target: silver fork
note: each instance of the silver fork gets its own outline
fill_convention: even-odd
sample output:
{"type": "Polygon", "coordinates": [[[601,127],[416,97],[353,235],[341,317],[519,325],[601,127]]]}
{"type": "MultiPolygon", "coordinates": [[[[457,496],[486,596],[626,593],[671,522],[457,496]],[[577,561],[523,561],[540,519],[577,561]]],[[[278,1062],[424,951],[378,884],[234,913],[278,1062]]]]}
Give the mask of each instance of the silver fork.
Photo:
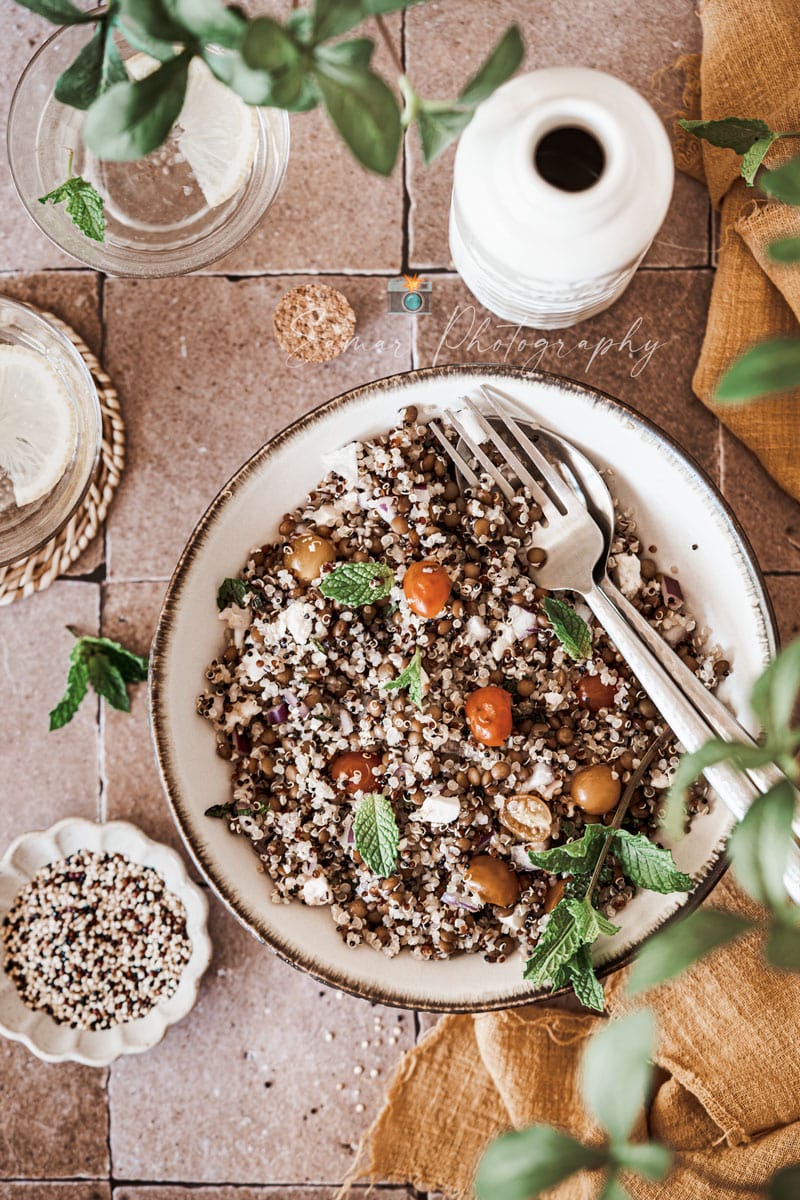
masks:
{"type": "MultiPolygon", "coordinates": [[[[462,398],[484,434],[541,509],[546,524],[536,529],[536,543],[548,556],[537,572],[537,583],[550,591],[569,590],[582,596],[686,750],[694,751],[715,735],[714,730],[683,693],[664,666],[595,581],[596,566],[606,552],[604,535],[584,505],[510,414],[500,408],[486,392],[482,394],[523,455],[512,449],[469,398],[462,398]]],[[[750,779],[722,763],[706,770],[705,777],[738,821],[760,792],[750,779]]],[[[472,455],[510,503],[516,498],[514,489],[456,414],[451,411],[446,414],[472,455]]],[[[469,486],[478,489],[481,480],[436,422],[429,427],[469,486]]],[[[786,878],[786,887],[793,899],[800,903],[800,850],[796,847],[786,878]]]]}

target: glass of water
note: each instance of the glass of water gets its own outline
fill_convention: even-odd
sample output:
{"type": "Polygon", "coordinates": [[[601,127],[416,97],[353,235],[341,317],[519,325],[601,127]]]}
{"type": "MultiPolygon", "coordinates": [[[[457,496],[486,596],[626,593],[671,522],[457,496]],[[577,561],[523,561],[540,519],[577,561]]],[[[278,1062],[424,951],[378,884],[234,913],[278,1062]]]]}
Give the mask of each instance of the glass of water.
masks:
{"type": "MultiPolygon", "coordinates": [[[[8,124],[8,149],[12,175],[20,198],[36,224],[58,246],[88,266],[116,276],[160,277],[198,270],[230,252],[250,235],[276,197],[285,175],[289,149],[288,115],[280,109],[255,109],[255,148],[250,168],[234,195],[213,206],[209,205],[178,144],[176,131],[148,158],[132,162],[100,162],[85,147],[80,134],[85,112],[60,103],[53,94],[56,79],[93,35],[91,26],[79,24],[59,29],[34,55],[20,78],[12,101],[8,124]],[[105,241],[91,241],[73,224],[61,205],[41,204],[37,201],[66,179],[69,174],[84,176],[103,197],[106,222],[105,241]]],[[[124,41],[118,45],[123,59],[134,57],[130,47],[124,41]]]]}

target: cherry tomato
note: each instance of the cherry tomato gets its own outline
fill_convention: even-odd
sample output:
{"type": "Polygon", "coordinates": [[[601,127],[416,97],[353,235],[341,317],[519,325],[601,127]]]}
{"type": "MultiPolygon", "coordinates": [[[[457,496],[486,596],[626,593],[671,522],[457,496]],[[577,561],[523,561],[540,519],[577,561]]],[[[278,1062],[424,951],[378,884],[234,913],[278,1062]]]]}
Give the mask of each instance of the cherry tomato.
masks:
{"type": "Polygon", "coordinates": [[[576,689],[580,705],[590,711],[595,712],[604,707],[610,707],[613,703],[617,687],[617,680],[610,684],[603,683],[599,675],[584,675],[579,682],[576,689]]]}
{"type": "Polygon", "coordinates": [[[357,751],[345,751],[335,756],[329,766],[331,777],[344,788],[347,793],[352,794],[359,791],[370,791],[375,789],[382,764],[381,756],[373,753],[357,751]]]}
{"type": "Polygon", "coordinates": [[[410,607],[415,614],[428,618],[436,617],[442,610],[448,601],[451,590],[451,581],[445,568],[434,559],[426,559],[411,563],[403,579],[403,588],[410,607]]]}
{"type": "Polygon", "coordinates": [[[497,746],[505,742],[511,733],[513,725],[511,705],[512,701],[510,693],[501,687],[490,685],[478,689],[471,693],[466,702],[465,710],[467,722],[473,736],[481,743],[488,746],[497,746]]]}

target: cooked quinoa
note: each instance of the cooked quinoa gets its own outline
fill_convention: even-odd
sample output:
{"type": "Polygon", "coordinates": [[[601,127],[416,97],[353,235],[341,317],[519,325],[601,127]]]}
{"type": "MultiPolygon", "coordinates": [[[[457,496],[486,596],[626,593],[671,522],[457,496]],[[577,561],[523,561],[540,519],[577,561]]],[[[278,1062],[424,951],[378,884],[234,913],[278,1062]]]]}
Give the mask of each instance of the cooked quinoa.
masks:
{"type": "MultiPolygon", "coordinates": [[[[556,898],[553,877],[531,866],[527,851],[579,838],[586,822],[613,818],[588,815],[570,793],[576,774],[592,764],[606,764],[623,790],[644,752],[666,724],[581,600],[564,594],[592,631],[592,652],[585,661],[573,661],[549,624],[536,580],[538,507],[523,496],[509,509],[489,483],[475,494],[462,494],[452,468],[415,409],[408,409],[404,425],[370,441],[352,444],[326,457],[329,472],[303,505],[283,517],[279,541],[254,549],[240,573],[246,587],[219,613],[225,625],[225,649],[210,664],[197,710],[214,725],[218,754],[231,763],[231,795],[216,809],[233,831],[250,839],[277,901],[329,906],[335,926],[350,947],[364,942],[392,956],[405,947],[423,959],[480,951],[488,961],[502,961],[517,948],[529,953],[556,898]],[[332,766],[345,751],[367,754],[362,790],[389,796],[400,832],[397,868],[389,878],[377,878],[355,849],[351,824],[361,792],[346,789],[332,766]],[[319,584],[344,561],[386,563],[396,579],[388,597],[354,609],[322,596],[319,584]],[[511,694],[513,732],[497,747],[477,742],[464,717],[469,694],[490,685],[511,694]],[[449,601],[433,620],[413,612],[402,585],[411,562],[429,559],[443,566],[451,582],[449,601]],[[328,561],[311,583],[289,568],[307,534],[323,543],[328,561]],[[386,690],[420,649],[425,695],[422,711],[413,705],[407,690],[386,690]],[[474,882],[477,858],[503,878],[514,903],[487,903],[474,882]],[[520,826],[520,795],[543,803],[549,829],[520,826]],[[605,706],[588,703],[590,694],[612,697],[605,706]]],[[[619,511],[609,566],[624,592],[709,688],[728,668],[685,608],[672,572],[665,583],[650,549],[640,545],[631,513],[619,511]]],[[[654,836],[662,801],[678,759],[675,740],[668,740],[633,796],[622,827],[654,836]]],[[[594,900],[609,917],[624,906],[635,890],[609,858],[594,900]]],[[[702,784],[689,797],[689,816],[708,807],[702,784]]]]}
{"type": "Polygon", "coordinates": [[[186,929],[186,915],[182,901],[170,891],[154,869],[131,862],[122,855],[80,851],[44,866],[17,895],[3,922],[4,967],[27,1007],[49,1013],[57,1023],[83,1029],[101,1030],[142,1017],[174,993],[191,954],[191,942],[186,929]]]}

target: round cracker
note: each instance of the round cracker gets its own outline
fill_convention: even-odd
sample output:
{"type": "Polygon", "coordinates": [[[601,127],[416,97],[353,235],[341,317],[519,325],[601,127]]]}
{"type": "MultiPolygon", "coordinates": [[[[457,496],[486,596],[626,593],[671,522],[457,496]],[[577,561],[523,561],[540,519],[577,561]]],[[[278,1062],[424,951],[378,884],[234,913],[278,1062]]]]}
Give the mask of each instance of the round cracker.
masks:
{"type": "Polygon", "coordinates": [[[290,289],[281,299],[274,313],[273,324],[276,338],[284,350],[293,357],[306,362],[327,362],[342,353],[355,333],[356,321],[354,310],[344,295],[330,286],[319,284],[307,284],[290,289]]]}

